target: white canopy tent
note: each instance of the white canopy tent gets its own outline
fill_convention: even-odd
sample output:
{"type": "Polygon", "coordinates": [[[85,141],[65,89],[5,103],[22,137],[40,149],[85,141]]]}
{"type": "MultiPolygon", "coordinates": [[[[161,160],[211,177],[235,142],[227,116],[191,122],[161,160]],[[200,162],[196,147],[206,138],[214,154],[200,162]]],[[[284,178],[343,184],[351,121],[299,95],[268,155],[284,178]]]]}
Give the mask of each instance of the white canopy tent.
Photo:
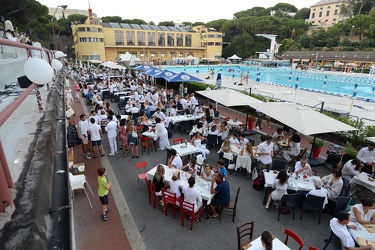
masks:
{"type": "Polygon", "coordinates": [[[239,57],[235,54],[233,55],[232,56],[227,58],[227,59],[232,60],[241,60],[243,59],[239,57]]]}
{"type": "Polygon", "coordinates": [[[105,67],[107,67],[113,69],[125,69],[125,67],[117,64],[113,62],[109,61],[99,64],[105,67]]]}
{"type": "Polygon", "coordinates": [[[223,105],[227,107],[236,106],[248,105],[252,107],[260,105],[265,103],[261,101],[250,96],[231,89],[221,89],[219,90],[213,90],[205,91],[207,90],[201,91],[197,91],[197,93],[210,99],[223,105]]]}
{"type": "Polygon", "coordinates": [[[125,64],[125,65],[130,66],[134,66],[135,64],[136,56],[131,54],[128,52],[126,52],[126,53],[119,56],[119,60],[125,64]]]}

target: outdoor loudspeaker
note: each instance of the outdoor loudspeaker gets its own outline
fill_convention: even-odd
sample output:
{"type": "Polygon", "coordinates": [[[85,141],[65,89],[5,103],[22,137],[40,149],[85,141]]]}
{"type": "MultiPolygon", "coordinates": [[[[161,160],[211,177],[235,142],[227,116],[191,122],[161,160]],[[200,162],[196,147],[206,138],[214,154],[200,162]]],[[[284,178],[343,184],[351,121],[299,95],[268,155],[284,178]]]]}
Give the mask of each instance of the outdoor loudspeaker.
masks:
{"type": "Polygon", "coordinates": [[[31,82],[26,76],[22,76],[18,78],[18,81],[20,88],[27,88],[32,84],[32,80],[31,82]]]}

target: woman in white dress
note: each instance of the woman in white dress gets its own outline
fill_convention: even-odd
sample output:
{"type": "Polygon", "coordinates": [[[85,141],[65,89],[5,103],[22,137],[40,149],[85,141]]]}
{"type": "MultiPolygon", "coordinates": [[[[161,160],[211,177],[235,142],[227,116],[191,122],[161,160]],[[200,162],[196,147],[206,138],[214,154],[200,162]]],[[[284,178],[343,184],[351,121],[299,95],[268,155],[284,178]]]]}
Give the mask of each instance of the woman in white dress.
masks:
{"type": "Polygon", "coordinates": [[[299,135],[296,134],[292,136],[290,144],[290,150],[287,150],[283,151],[283,155],[285,159],[289,162],[292,161],[292,160],[291,156],[295,156],[299,155],[300,151],[300,143],[301,139],[299,135]]]}
{"type": "Polygon", "coordinates": [[[157,117],[155,120],[157,124],[154,130],[157,134],[159,137],[159,148],[160,150],[164,150],[166,148],[170,149],[170,144],[168,138],[168,132],[166,128],[165,127],[164,122],[162,122],[160,118],[157,117]]]}
{"type": "Polygon", "coordinates": [[[190,142],[193,145],[197,148],[200,149],[201,153],[202,153],[203,159],[206,159],[206,157],[210,152],[206,147],[204,143],[202,146],[202,141],[206,139],[202,136],[201,136],[199,132],[196,132],[192,138],[190,142]]]}
{"type": "Polygon", "coordinates": [[[349,211],[351,221],[355,221],[361,224],[371,224],[375,223],[375,201],[372,199],[363,199],[360,204],[352,205],[350,213],[349,211]]]}
{"type": "Polygon", "coordinates": [[[280,170],[280,171],[277,176],[274,180],[272,187],[276,189],[275,190],[271,192],[271,193],[268,198],[266,206],[266,209],[269,209],[270,204],[272,200],[275,201],[279,201],[281,200],[283,195],[286,194],[287,194],[288,180],[288,176],[285,170],[280,170]]]}

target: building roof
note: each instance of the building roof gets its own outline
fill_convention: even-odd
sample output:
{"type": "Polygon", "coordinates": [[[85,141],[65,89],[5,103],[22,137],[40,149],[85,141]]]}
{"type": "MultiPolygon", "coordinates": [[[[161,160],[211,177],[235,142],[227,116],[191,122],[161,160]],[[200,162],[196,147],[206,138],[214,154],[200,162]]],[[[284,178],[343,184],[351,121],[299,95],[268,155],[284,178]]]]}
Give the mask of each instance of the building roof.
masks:
{"type": "Polygon", "coordinates": [[[195,32],[193,29],[185,27],[164,26],[150,25],[140,24],[142,25],[137,24],[119,23],[102,23],[102,26],[108,28],[121,28],[128,29],[147,30],[164,31],[183,32],[195,32]]]}
{"type": "Polygon", "coordinates": [[[282,54],[284,59],[308,59],[315,60],[334,61],[338,60],[342,61],[346,61],[369,62],[375,62],[375,51],[286,51],[282,54]]]}
{"type": "Polygon", "coordinates": [[[338,3],[348,2],[348,0],[320,0],[320,1],[312,5],[311,7],[325,5],[329,4],[338,3]]]}

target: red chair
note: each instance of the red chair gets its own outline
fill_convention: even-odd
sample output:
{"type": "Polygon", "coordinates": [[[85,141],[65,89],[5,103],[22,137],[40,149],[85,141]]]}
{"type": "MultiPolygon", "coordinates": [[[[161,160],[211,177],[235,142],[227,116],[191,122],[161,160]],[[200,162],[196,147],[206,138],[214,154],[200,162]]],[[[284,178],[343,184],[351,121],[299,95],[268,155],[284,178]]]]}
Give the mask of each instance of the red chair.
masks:
{"type": "Polygon", "coordinates": [[[156,208],[156,200],[157,196],[155,190],[155,185],[150,181],[146,179],[145,179],[147,186],[148,194],[149,204],[151,204],[151,200],[153,197],[154,203],[154,208],[156,208]]]}
{"type": "Polygon", "coordinates": [[[182,226],[184,227],[184,224],[185,216],[189,216],[190,224],[191,222],[190,230],[192,230],[193,224],[198,218],[199,222],[201,220],[202,210],[202,206],[196,211],[194,211],[194,203],[192,203],[185,201],[181,200],[180,203],[181,218],[182,222],[182,226]]]}
{"type": "Polygon", "coordinates": [[[285,229],[284,233],[286,234],[286,238],[284,244],[287,245],[289,236],[292,238],[299,244],[300,248],[297,250],[301,250],[303,248],[304,244],[303,240],[298,235],[292,231],[286,228],[285,229]]]}
{"type": "Polygon", "coordinates": [[[148,164],[148,162],[146,161],[140,161],[142,162],[138,162],[136,163],[136,167],[138,170],[138,176],[137,183],[140,180],[147,179],[147,175],[146,174],[147,170],[146,168],[148,164]]]}
{"type": "Polygon", "coordinates": [[[137,126],[136,129],[137,133],[140,134],[142,133],[144,126],[140,125],[142,126],[137,126]]]}
{"type": "Polygon", "coordinates": [[[317,247],[311,246],[310,245],[309,250],[319,250],[317,247]]]}
{"type": "Polygon", "coordinates": [[[177,138],[172,140],[174,144],[175,145],[180,142],[181,144],[183,142],[183,138],[177,138]]]}
{"type": "Polygon", "coordinates": [[[148,151],[148,157],[150,154],[150,148],[152,153],[152,147],[153,143],[151,139],[145,136],[140,136],[141,141],[142,153],[142,157],[145,150],[146,148],[148,151]]]}
{"type": "Polygon", "coordinates": [[[166,217],[167,215],[168,210],[173,210],[173,219],[175,219],[177,207],[177,204],[179,204],[178,200],[180,199],[176,198],[176,193],[171,193],[173,192],[165,191],[163,188],[162,191],[164,203],[164,210],[166,217]]]}
{"type": "Polygon", "coordinates": [[[224,121],[228,122],[230,119],[230,117],[226,117],[225,119],[224,117],[224,121]]]}

